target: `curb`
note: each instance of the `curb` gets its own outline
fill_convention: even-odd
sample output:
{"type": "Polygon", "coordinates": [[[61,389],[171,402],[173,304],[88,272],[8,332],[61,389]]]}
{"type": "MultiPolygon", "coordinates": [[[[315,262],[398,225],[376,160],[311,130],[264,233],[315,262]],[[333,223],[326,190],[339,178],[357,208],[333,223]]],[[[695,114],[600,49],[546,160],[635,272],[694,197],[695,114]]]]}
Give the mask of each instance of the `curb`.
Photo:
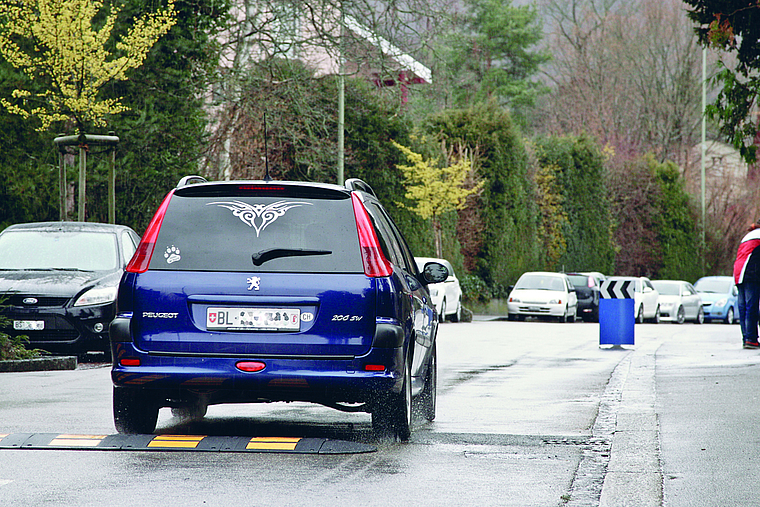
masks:
{"type": "Polygon", "coordinates": [[[22,360],[8,360],[0,361],[0,373],[7,372],[23,372],[40,371],[63,370],[75,370],[77,366],[77,360],[76,356],[64,356],[60,357],[47,357],[22,360]]]}

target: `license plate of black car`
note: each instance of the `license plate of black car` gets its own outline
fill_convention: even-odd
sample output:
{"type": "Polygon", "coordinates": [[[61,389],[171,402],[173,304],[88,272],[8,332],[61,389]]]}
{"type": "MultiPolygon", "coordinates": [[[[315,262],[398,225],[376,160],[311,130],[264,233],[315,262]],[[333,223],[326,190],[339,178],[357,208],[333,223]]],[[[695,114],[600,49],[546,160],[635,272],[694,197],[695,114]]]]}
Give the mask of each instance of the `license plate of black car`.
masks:
{"type": "Polygon", "coordinates": [[[44,324],[45,324],[43,320],[13,320],[13,326],[14,330],[25,331],[37,331],[44,330],[44,324]]]}
{"type": "Polygon", "coordinates": [[[208,307],[207,312],[206,328],[210,330],[250,330],[255,331],[259,330],[278,331],[298,331],[300,327],[300,310],[283,308],[245,308],[223,307],[208,307]]]}

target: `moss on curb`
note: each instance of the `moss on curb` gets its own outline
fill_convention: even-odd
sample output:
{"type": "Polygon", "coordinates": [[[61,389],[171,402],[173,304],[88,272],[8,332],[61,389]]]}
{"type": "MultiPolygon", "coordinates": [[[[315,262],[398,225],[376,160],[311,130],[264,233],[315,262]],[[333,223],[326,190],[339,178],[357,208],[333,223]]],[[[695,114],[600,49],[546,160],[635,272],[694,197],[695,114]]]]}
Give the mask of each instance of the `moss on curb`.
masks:
{"type": "Polygon", "coordinates": [[[77,358],[74,356],[62,356],[58,357],[47,357],[19,360],[6,360],[0,361],[0,373],[5,372],[21,372],[40,371],[63,370],[74,370],[77,366],[77,358]]]}

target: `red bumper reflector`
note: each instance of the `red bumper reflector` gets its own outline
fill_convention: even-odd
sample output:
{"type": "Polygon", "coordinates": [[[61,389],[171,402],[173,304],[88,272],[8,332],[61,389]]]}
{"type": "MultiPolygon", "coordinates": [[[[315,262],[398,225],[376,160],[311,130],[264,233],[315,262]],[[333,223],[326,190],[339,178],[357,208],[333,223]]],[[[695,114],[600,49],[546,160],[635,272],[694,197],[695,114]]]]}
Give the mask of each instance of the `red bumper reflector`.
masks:
{"type": "Polygon", "coordinates": [[[235,366],[240,370],[246,372],[257,372],[263,370],[266,366],[265,362],[255,361],[239,361],[235,366]]]}
{"type": "Polygon", "coordinates": [[[365,371],[373,371],[380,372],[385,371],[385,367],[384,365],[380,365],[368,364],[369,365],[365,365],[365,371]]]}
{"type": "Polygon", "coordinates": [[[122,366],[126,367],[133,366],[140,366],[142,361],[138,358],[124,358],[119,360],[119,365],[122,366]]]}

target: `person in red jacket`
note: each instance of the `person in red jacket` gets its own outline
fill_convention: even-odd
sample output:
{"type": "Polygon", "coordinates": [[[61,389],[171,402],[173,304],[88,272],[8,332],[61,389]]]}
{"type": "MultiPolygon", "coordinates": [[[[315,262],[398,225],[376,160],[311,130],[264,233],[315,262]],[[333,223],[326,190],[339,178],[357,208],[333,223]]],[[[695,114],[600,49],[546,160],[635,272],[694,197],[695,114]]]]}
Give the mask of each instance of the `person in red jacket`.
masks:
{"type": "Polygon", "coordinates": [[[760,348],[758,341],[758,327],[760,296],[760,220],[748,228],[748,232],[742,239],[738,249],[733,271],[734,279],[738,289],[738,303],[740,322],[744,348],[753,349],[760,348]]]}

